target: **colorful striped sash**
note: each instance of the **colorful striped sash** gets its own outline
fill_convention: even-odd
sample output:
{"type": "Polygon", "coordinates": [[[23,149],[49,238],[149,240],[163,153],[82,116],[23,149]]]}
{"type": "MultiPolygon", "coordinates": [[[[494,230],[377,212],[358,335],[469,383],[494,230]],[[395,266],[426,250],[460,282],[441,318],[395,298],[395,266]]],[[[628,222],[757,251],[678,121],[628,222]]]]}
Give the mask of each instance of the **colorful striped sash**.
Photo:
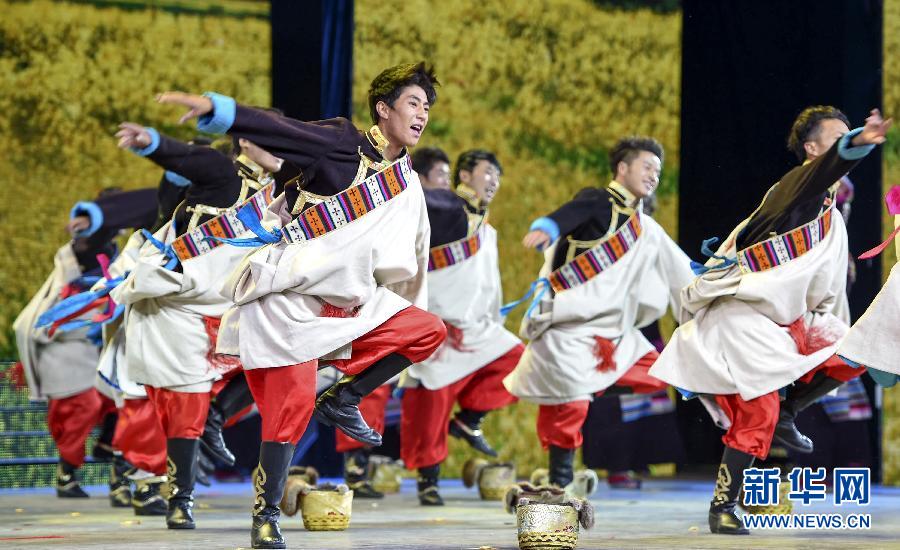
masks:
{"type": "Polygon", "coordinates": [[[428,268],[429,272],[452,266],[465,260],[476,254],[481,247],[482,235],[483,230],[479,228],[473,236],[469,237],[431,248],[429,257],[428,268]]]}
{"type": "Polygon", "coordinates": [[[823,213],[809,223],[741,250],[737,254],[737,259],[743,273],[765,271],[786,263],[803,255],[824,239],[829,233],[832,223],[833,206],[829,206],[823,213]]]}
{"type": "Polygon", "coordinates": [[[258,191],[252,196],[241,204],[210,220],[177,238],[172,244],[172,248],[180,261],[184,261],[201,255],[222,245],[224,243],[208,237],[227,238],[233,238],[238,235],[250,231],[238,217],[238,211],[245,207],[252,208],[260,219],[273,199],[274,182],[271,182],[258,191]]]}
{"type": "Polygon", "coordinates": [[[283,237],[290,243],[298,243],[314,239],[355,221],[388,202],[406,189],[413,173],[411,161],[409,155],[405,156],[381,171],[372,175],[360,183],[305,210],[296,218],[282,228],[283,237]]]}
{"type": "Polygon", "coordinates": [[[627,253],[637,240],[642,231],[639,213],[635,212],[614,234],[549,274],[548,278],[553,289],[557,293],[584,283],[591,279],[603,271],[608,269],[627,253]]]}

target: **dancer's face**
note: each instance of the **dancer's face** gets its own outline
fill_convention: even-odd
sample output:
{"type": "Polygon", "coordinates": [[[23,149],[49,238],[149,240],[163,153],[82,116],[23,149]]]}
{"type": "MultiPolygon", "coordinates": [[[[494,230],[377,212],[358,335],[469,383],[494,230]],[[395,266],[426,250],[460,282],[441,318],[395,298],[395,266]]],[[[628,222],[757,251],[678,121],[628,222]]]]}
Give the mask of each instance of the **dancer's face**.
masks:
{"type": "Polygon", "coordinates": [[[488,160],[480,160],[471,171],[461,170],[459,175],[461,183],[464,183],[476,192],[476,196],[484,203],[490,203],[494,197],[500,186],[500,172],[499,168],[488,160]]]}
{"type": "Polygon", "coordinates": [[[423,187],[429,189],[450,189],[450,167],[448,163],[444,162],[435,162],[425,176],[420,178],[423,187]]]}
{"type": "Polygon", "coordinates": [[[817,131],[810,137],[816,138],[804,142],[804,148],[808,159],[812,160],[822,155],[830,149],[836,141],[849,131],[848,126],[842,121],[838,119],[824,119],[819,123],[817,131]]]}
{"type": "Polygon", "coordinates": [[[629,162],[621,161],[618,166],[615,179],[640,200],[652,194],[658,186],[661,169],[661,161],[656,155],[648,151],[641,151],[629,162]]]}
{"type": "Polygon", "coordinates": [[[412,85],[404,88],[396,101],[390,106],[383,102],[379,102],[376,109],[381,119],[379,126],[391,144],[400,147],[412,147],[417,144],[428,122],[430,105],[424,90],[419,85],[412,85]]]}

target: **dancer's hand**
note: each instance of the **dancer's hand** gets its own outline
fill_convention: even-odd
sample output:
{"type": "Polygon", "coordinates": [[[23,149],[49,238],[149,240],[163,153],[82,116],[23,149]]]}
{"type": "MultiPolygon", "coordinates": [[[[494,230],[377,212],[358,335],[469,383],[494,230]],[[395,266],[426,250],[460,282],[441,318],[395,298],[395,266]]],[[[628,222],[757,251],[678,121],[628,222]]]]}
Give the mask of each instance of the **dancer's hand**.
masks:
{"type": "Polygon", "coordinates": [[[119,125],[119,131],[116,132],[115,137],[119,138],[118,147],[124,149],[132,148],[139,149],[145,148],[151,144],[152,138],[145,128],[141,125],[129,122],[124,122],[119,125]]]}
{"type": "Polygon", "coordinates": [[[252,142],[241,137],[239,141],[241,152],[268,172],[273,174],[279,172],[283,163],[283,159],[276,157],[267,151],[261,148],[252,142]]]}
{"type": "Polygon", "coordinates": [[[892,124],[892,119],[883,120],[879,109],[872,109],[869,116],[866,120],[863,131],[853,138],[852,143],[853,146],[858,146],[870,144],[874,144],[879,145],[885,143],[887,133],[892,124]]]}
{"type": "Polygon", "coordinates": [[[213,110],[213,104],[211,99],[205,96],[174,91],[160,94],[156,97],[158,103],[178,105],[188,108],[188,112],[180,117],[179,122],[181,125],[193,118],[200,117],[209,113],[213,110]]]}
{"type": "Polygon", "coordinates": [[[90,227],[91,221],[89,216],[80,215],[73,218],[66,224],[66,230],[73,238],[77,234],[86,230],[90,227]]]}
{"type": "Polygon", "coordinates": [[[543,231],[539,230],[534,230],[527,233],[522,242],[526,248],[535,248],[542,251],[546,246],[550,244],[551,240],[549,235],[543,231]]]}

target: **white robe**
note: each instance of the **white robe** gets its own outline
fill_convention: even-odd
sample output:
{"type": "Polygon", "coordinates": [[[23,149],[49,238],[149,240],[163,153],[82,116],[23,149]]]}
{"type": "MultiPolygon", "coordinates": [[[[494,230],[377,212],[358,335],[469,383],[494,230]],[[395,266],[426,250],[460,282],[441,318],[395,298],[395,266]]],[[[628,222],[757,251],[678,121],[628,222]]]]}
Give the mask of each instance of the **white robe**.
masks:
{"type": "MultiPolygon", "coordinates": [[[[56,331],[52,338],[48,336],[48,328],[35,328],[38,317],[58,302],[60,293],[67,284],[79,278],[82,274],[72,247],[70,242],[59,248],[54,258],[54,269],[13,323],[20,360],[23,365],[31,400],[43,400],[49,398],[59,399],[80,393],[93,387],[99,350],[86,336],[88,327],[66,332],[56,331]]],[[[82,317],[88,318],[97,312],[91,311],[82,317]]]]}
{"type": "MultiPolygon", "coordinates": [[[[127,329],[127,320],[130,308],[126,306],[125,311],[120,319],[105,326],[103,330],[104,345],[97,368],[98,374],[97,389],[117,402],[117,406],[122,406],[122,399],[137,399],[146,397],[146,392],[143,386],[135,381],[130,371],[126,353],[125,340],[127,329]]],[[[115,278],[123,275],[134,268],[145,240],[141,231],[134,231],[119,256],[109,265],[108,271],[111,277],[115,278]]],[[[105,286],[106,278],[95,284],[95,290],[105,286]]]]}
{"type": "Polygon", "coordinates": [[[502,288],[498,264],[497,231],[489,225],[484,225],[480,247],[477,253],[463,261],[428,273],[428,297],[429,311],[461,330],[463,335],[462,350],[455,349],[446,341],[430,358],[409,368],[408,374],[430,390],[443,388],[467,376],[502,356],[521,341],[504,327],[502,318],[499,312],[502,299],[502,288]]]}
{"type": "MultiPolygon", "coordinates": [[[[866,311],[849,330],[841,343],[837,353],[841,356],[862,365],[900,376],[900,364],[897,360],[895,347],[900,340],[900,262],[893,266],[886,282],[866,311]]],[[[894,242],[898,258],[900,258],[900,239],[894,242]]],[[[900,216],[895,216],[894,227],[900,226],[900,216]]]]}
{"type": "MultiPolygon", "coordinates": [[[[222,373],[211,366],[208,360],[211,344],[203,317],[219,318],[233,304],[219,293],[223,278],[238,264],[245,253],[243,249],[226,245],[219,246],[199,256],[182,261],[182,273],[164,268],[167,258],[148,240],[140,249],[138,258],[129,276],[110,293],[116,303],[128,306],[125,322],[126,330],[126,360],[130,377],[138,383],[185,392],[206,392],[211,388],[212,382],[220,378],[222,373]]],[[[155,234],[156,239],[170,245],[177,237],[170,221],[155,234]]]]}
{"type": "MultiPolygon", "coordinates": [[[[655,349],[639,330],[661,317],[669,305],[677,310],[679,292],[693,277],[689,259],[652,218],[641,214],[642,233],[633,246],[612,266],[586,282],[556,294],[551,303],[543,306],[541,315],[547,315],[546,308],[552,305],[549,327],[529,343],[515,371],[503,381],[507,389],[519,398],[542,404],[557,404],[591,399],[594,394],[613,385],[642,357],[655,349]],[[614,355],[616,369],[609,371],[597,370],[598,360],[594,353],[595,337],[602,337],[616,344],[614,355]]],[[[553,248],[545,253],[546,261],[540,275],[545,278],[550,272],[553,248]]]]}
{"type": "MultiPolygon", "coordinates": [[[[263,247],[249,254],[234,272],[222,292],[237,305],[223,317],[217,348],[220,353],[239,354],[245,370],[286,366],[321,358],[347,358],[351,342],[376,328],[397,313],[411,305],[427,310],[427,269],[430,228],[422,189],[415,171],[407,174],[408,187],[389,201],[348,224],[312,240],[296,243],[281,242],[263,247]],[[325,303],[356,313],[351,317],[320,317],[325,303]]],[[[281,227],[291,220],[282,194],[270,204],[262,223],[266,228],[281,227]]]]}
{"type": "MultiPolygon", "coordinates": [[[[838,342],[849,328],[833,312],[839,305],[846,288],[848,254],[846,229],[841,215],[833,214],[831,229],[825,239],[801,256],[767,271],[742,273],[738,266],[708,272],[684,289],[682,300],[682,320],[689,319],[678,328],[651,370],[650,374],[678,388],[701,394],[739,394],[746,401],[779,389],[791,383],[835,354],[838,342]],[[786,327],[802,316],[809,341],[816,343],[814,352],[803,356],[786,327]]],[[[735,258],[735,237],[746,221],[735,229],[716,255],[735,258]]]]}

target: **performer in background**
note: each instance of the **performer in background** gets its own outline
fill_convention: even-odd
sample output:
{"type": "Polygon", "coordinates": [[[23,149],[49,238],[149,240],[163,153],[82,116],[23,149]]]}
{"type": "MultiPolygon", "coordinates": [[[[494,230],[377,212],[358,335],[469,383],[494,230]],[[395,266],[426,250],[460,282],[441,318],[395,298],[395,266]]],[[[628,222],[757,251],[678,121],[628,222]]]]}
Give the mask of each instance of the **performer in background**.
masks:
{"type": "Polygon", "coordinates": [[[132,123],[123,123],[117,135],[120,147],[127,148],[190,181],[183,204],[176,209],[172,219],[152,235],[147,233],[134,266],[123,282],[110,292],[113,299],[126,307],[126,359],[132,379],[144,386],[155,408],[167,438],[167,475],[170,485],[166,522],[169,529],[193,529],[193,489],[198,476],[199,442],[205,424],[215,381],[235,375],[241,367],[237,358],[221,356],[214,351],[221,314],[233,304],[220,294],[221,276],[235,267],[244,254],[241,250],[206,238],[210,236],[230,237],[249,232],[235,215],[236,207],[248,204],[262,211],[271,197],[273,183],[264,192],[254,195],[260,184],[240,177],[230,157],[212,148],[183,143],[132,123]]]}
{"type": "Polygon", "coordinates": [[[834,213],[834,193],[840,179],[883,140],[889,125],[875,109],[863,127],[850,132],[845,115],[833,107],[816,106],[804,110],[793,124],[788,146],[802,159],[806,150],[817,157],[786,173],[765,195],[760,205],[738,226],[706,264],[707,270],[683,291],[680,317],[683,322],[649,373],[687,392],[701,395],[703,403],[726,429],[724,452],[709,513],[709,526],[712,533],[748,534],[733,511],[743,482],[743,473],[756,458],[765,459],[774,440],[795,452],[811,452],[813,443],[796,429],[794,418],[798,412],[847,381],[859,376],[864,369],[851,367],[834,355],[848,328],[833,312],[844,296],[847,279],[847,236],[842,217],[834,213]],[[787,397],[779,404],[779,390],[787,386],[787,397]]]}
{"type": "Polygon", "coordinates": [[[522,242],[526,247],[544,250],[545,263],[533,288],[539,290],[523,321],[520,335],[532,339],[515,371],[504,380],[508,390],[519,398],[540,404],[537,429],[542,446],[549,451],[549,482],[561,487],[572,484],[574,453],[583,443],[581,430],[594,394],[651,393],[665,389],[665,383],[647,374],[659,353],[639,330],[662,317],[669,306],[678,307],[680,290],[693,278],[689,259],[652,218],[641,213],[641,200],[654,192],[658,185],[663,158],[663,147],[652,138],[633,137],[620,140],[609,153],[613,180],[605,188],[589,187],[578,192],[574,199],[547,216],[536,219],[522,242]]]}
{"type": "Polygon", "coordinates": [[[322,358],[348,375],[317,399],[315,406],[319,418],[366,444],[378,446],[382,436],[367,425],[358,408],[361,399],[414,363],[426,359],[441,343],[447,333],[440,319],[427,312],[428,219],[420,184],[405,149],[417,143],[428,122],[429,110],[436,98],[434,73],[422,63],[390,67],[374,79],[368,95],[373,126],[363,134],[346,119],[303,122],[237,104],[233,99],[216,94],[197,96],[174,92],[163,94],[158,100],[190,108],[181,121],[200,116],[200,130],[230,134],[255,144],[283,161],[280,170],[292,176],[256,231],[262,247],[250,254],[225,287],[237,306],[223,319],[218,351],[240,354],[263,424],[251,538],[253,548],[285,548],[279,525],[279,506],[293,451],[313,412],[316,367],[322,358]]]}
{"type": "Polygon", "coordinates": [[[450,165],[450,160],[446,153],[442,150],[436,147],[426,147],[422,148],[417,148],[412,155],[413,168],[417,173],[424,189],[428,190],[433,189],[441,189],[448,190],[451,188],[450,165]]]}
{"type": "MultiPolygon", "coordinates": [[[[505,329],[499,312],[502,298],[496,231],[488,222],[488,208],[499,188],[502,169],[494,154],[484,150],[469,150],[460,155],[455,168],[454,189],[426,188],[424,192],[431,227],[430,256],[428,271],[429,310],[440,317],[447,327],[448,339],[431,357],[409,368],[402,383],[401,456],[407,468],[418,469],[418,494],[421,505],[444,505],[438,490],[439,465],[447,458],[447,434],[464,440],[475,449],[490,456],[498,456],[480,429],[487,413],[515,402],[515,398],[503,387],[502,380],[517,364],[524,348],[518,338],[505,329]],[[457,402],[461,409],[450,419],[457,402]]],[[[434,172],[439,166],[425,164],[423,169],[434,172]]]]}
{"type": "Polygon", "coordinates": [[[84,465],[86,440],[95,425],[102,424],[103,430],[93,454],[97,458],[113,459],[110,491],[112,506],[130,506],[130,497],[127,480],[123,484],[124,462],[112,445],[116,420],[114,402],[95,389],[97,363],[99,356],[99,338],[91,336],[87,324],[106,304],[46,323],[40,318],[62,300],[87,291],[102,275],[101,261],[108,262],[119,253],[114,240],[121,230],[141,225],[156,216],[154,189],[124,192],[112,189],[102,191],[93,202],[78,202],[73,208],[67,228],[74,238],[56,252],[53,271],[13,323],[20,360],[23,365],[31,400],[48,400],[48,427],[60,454],[56,480],[57,496],[63,498],[88,498],[77,480],[77,469],[84,465]],[[89,220],[78,219],[83,213],[89,220]]]}

